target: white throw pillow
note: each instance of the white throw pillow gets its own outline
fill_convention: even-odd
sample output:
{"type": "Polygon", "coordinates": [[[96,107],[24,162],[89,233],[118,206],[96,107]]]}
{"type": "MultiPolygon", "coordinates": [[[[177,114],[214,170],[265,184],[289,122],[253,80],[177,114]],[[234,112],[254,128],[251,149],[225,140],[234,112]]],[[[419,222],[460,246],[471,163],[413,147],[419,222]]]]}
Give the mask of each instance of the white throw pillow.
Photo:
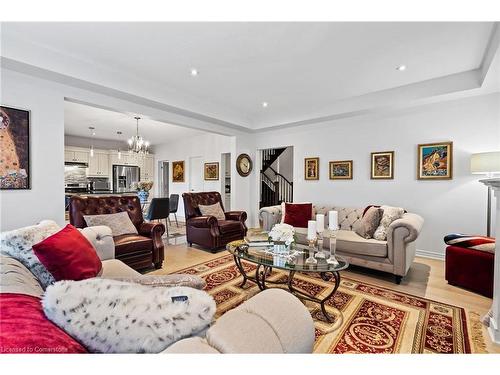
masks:
{"type": "Polygon", "coordinates": [[[112,214],[92,215],[85,215],[83,216],[87,226],[106,226],[110,228],[113,236],[117,236],[127,234],[138,234],[137,229],[132,222],[127,212],[120,212],[112,214]]]}
{"type": "Polygon", "coordinates": [[[59,281],[47,288],[42,301],[44,312],[46,317],[80,342],[91,352],[102,353],[158,353],[179,339],[200,333],[211,325],[216,309],[216,303],[209,294],[203,291],[187,287],[156,288],[138,284],[97,278],[78,281],[59,281]],[[186,301],[174,301],[171,297],[182,296],[188,297],[186,301]]]}
{"type": "Polygon", "coordinates": [[[225,220],[225,215],[219,202],[212,205],[198,205],[198,207],[200,211],[203,216],[213,216],[217,218],[217,220],[225,220]]]}
{"type": "Polygon", "coordinates": [[[382,218],[378,227],[375,231],[373,238],[377,240],[383,241],[387,240],[388,229],[391,223],[396,220],[402,217],[404,213],[404,209],[399,207],[383,206],[379,207],[383,210],[382,218]]]}
{"type": "Polygon", "coordinates": [[[1,253],[9,256],[21,262],[39,281],[44,290],[47,286],[55,282],[55,280],[52,275],[40,261],[33,251],[32,246],[42,241],[48,237],[56,233],[61,229],[58,224],[51,220],[45,220],[36,225],[30,226],[17,229],[10,231],[0,233],[0,245],[1,253]]]}

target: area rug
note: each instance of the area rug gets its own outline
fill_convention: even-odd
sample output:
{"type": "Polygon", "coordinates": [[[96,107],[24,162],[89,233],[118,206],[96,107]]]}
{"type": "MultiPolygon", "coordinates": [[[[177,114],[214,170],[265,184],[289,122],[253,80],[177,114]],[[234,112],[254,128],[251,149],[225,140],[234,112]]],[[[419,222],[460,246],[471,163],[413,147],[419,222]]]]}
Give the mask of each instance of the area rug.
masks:
{"type": "MultiPolygon", "coordinates": [[[[462,308],[415,296],[354,280],[342,275],[341,285],[335,295],[328,303],[327,311],[335,318],[333,323],[326,322],[317,303],[304,302],[315,322],[315,353],[380,353],[384,354],[397,353],[486,353],[486,347],[482,331],[479,315],[462,308]]],[[[248,281],[243,288],[239,287],[242,279],[231,255],[224,255],[216,259],[198,264],[175,272],[198,275],[204,278],[207,283],[205,290],[215,298],[217,306],[216,317],[237,306],[260,291],[254,282],[248,281]]],[[[326,295],[333,284],[323,280],[316,274],[297,274],[294,279],[296,288],[315,296],[326,295]]],[[[287,274],[282,271],[274,270],[267,280],[286,280],[287,274]]],[[[256,267],[253,263],[243,262],[247,273],[255,272],[256,267]]]]}

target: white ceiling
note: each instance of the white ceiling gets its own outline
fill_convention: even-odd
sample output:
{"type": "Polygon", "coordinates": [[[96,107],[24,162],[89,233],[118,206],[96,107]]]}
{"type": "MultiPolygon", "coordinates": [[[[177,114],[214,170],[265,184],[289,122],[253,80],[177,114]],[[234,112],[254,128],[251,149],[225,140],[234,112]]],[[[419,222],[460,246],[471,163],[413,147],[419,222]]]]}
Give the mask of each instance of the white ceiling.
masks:
{"type": "MultiPolygon", "coordinates": [[[[48,56],[61,58],[59,70],[67,69],[66,74],[76,75],[75,61],[84,62],[87,69],[94,69],[102,81],[113,72],[120,73],[120,83],[128,82],[130,92],[135,84],[139,93],[139,79],[157,98],[163,94],[162,102],[238,125],[251,128],[259,128],[305,120],[330,114],[336,105],[365,96],[480,68],[495,23],[485,22],[357,23],[329,22],[325,23],[177,23],[10,23],[3,25],[5,51],[14,51],[23,41],[46,51],[45,56],[39,56],[38,63],[48,56]],[[396,67],[402,64],[408,66],[405,72],[396,71],[396,67]],[[197,78],[190,75],[191,67],[199,71],[197,78]],[[266,109],[261,106],[263,100],[270,104],[266,109]]],[[[35,66],[38,60],[31,56],[35,66]]]]}
{"type": "MultiPolygon", "coordinates": [[[[136,122],[134,114],[126,114],[76,103],[66,101],[64,107],[65,131],[65,135],[84,137],[91,138],[91,131],[88,126],[95,127],[95,138],[106,140],[121,141],[125,144],[130,137],[136,134],[136,122]],[[117,131],[122,131],[121,135],[117,135],[117,131]]],[[[146,118],[139,119],[139,132],[152,146],[176,141],[182,138],[186,138],[201,135],[206,133],[196,130],[174,125],[151,120],[146,118]]]]}

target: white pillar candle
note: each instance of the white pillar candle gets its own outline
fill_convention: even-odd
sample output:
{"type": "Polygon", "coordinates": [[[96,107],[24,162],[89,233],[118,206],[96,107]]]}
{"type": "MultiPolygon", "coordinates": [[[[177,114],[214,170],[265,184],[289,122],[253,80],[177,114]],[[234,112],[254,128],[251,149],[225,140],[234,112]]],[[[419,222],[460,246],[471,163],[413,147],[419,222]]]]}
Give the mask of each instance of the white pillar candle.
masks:
{"type": "Polygon", "coordinates": [[[316,238],[316,221],[312,220],[309,220],[308,223],[307,239],[310,240],[312,240],[316,238]]]}
{"type": "Polygon", "coordinates": [[[338,212],[336,211],[329,211],[329,226],[328,226],[330,230],[337,230],[338,228],[338,212]]]}
{"type": "Polygon", "coordinates": [[[324,230],[324,223],[325,215],[323,214],[317,214],[316,217],[316,229],[318,233],[322,233],[324,230]]]}

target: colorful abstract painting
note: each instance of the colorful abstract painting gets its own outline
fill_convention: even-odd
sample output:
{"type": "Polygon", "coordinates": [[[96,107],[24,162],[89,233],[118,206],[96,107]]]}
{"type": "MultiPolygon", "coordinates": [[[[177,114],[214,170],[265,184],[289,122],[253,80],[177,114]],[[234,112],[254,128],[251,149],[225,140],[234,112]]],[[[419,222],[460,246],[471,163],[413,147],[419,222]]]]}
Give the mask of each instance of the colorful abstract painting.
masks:
{"type": "Polygon", "coordinates": [[[452,142],[444,142],[442,143],[422,144],[418,145],[418,155],[417,178],[420,179],[452,179],[452,142]]]}
{"type": "Polygon", "coordinates": [[[30,172],[29,163],[30,155],[29,151],[30,143],[29,139],[30,117],[30,111],[8,107],[0,106],[0,189],[4,190],[21,189],[30,189],[30,172]]]}

